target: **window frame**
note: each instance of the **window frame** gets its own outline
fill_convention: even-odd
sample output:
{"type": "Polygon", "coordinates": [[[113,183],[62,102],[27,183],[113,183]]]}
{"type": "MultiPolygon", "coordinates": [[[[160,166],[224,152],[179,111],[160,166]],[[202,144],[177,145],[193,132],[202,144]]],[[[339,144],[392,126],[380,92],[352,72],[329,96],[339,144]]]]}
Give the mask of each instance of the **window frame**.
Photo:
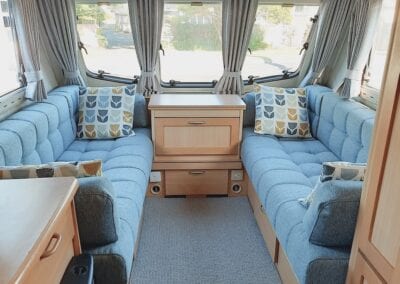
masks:
{"type": "MultiPolygon", "coordinates": [[[[294,79],[300,75],[308,48],[303,53],[300,63],[296,70],[285,73],[267,76],[258,77],[254,78],[252,83],[248,78],[243,79],[243,83],[246,87],[255,83],[268,83],[277,81],[294,79]]],[[[110,74],[99,74],[98,72],[94,72],[88,69],[84,60],[83,55],[84,50],[80,49],[81,55],[81,59],[83,62],[87,76],[93,79],[118,83],[131,84],[137,84],[140,74],[136,75],[132,78],[110,74]]],[[[185,81],[174,81],[174,84],[171,84],[171,81],[163,81],[161,78],[160,86],[165,89],[185,88],[190,89],[194,89],[205,88],[210,89],[215,87],[214,81],[199,81],[195,82],[185,81]]],[[[298,2],[292,1],[288,3],[282,0],[260,0],[258,5],[280,5],[284,6],[307,5],[320,6],[320,0],[303,0],[298,2]]],[[[191,3],[186,0],[165,0],[165,3],[172,4],[186,4],[191,3]]],[[[195,2],[204,3],[221,3],[223,0],[204,0],[195,2]]],[[[84,1],[75,0],[75,3],[87,3],[84,1]]],[[[298,47],[300,52],[302,47],[298,47]]],[[[220,78],[216,78],[217,82],[220,78]]]]}
{"type": "MultiPolygon", "coordinates": [[[[140,74],[136,74],[132,77],[113,74],[111,70],[101,70],[105,73],[100,73],[99,70],[96,72],[89,69],[84,58],[84,52],[87,52],[84,41],[81,40],[78,30],[78,22],[79,18],[76,12],[76,4],[88,4],[99,5],[106,2],[98,1],[87,1],[73,0],[75,5],[75,10],[74,10],[76,22],[76,32],[78,36],[78,44],[79,56],[84,68],[85,68],[85,73],[87,77],[94,79],[103,81],[107,81],[115,83],[130,84],[137,84],[140,74]]],[[[113,4],[127,4],[127,1],[112,1],[106,3],[113,4]]]]}

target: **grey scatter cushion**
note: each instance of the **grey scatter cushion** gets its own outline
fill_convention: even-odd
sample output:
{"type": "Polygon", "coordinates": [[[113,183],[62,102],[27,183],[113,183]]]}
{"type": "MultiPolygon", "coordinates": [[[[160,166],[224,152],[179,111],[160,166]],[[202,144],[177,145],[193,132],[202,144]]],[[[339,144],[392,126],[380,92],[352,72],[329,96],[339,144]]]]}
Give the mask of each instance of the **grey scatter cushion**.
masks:
{"type": "Polygon", "coordinates": [[[305,232],[308,237],[310,242],[316,245],[327,246],[350,246],[352,242],[356,225],[359,206],[362,188],[362,181],[357,181],[331,180],[320,184],[316,189],[314,195],[314,199],[304,216],[303,223],[305,232]]]}
{"type": "Polygon", "coordinates": [[[315,193],[316,188],[320,186],[321,183],[332,180],[362,181],[364,180],[366,169],[366,163],[361,163],[339,162],[325,162],[322,166],[322,172],[318,182],[317,183],[314,188],[308,196],[304,198],[300,198],[299,201],[304,207],[308,208],[313,201],[315,193]]]}
{"type": "Polygon", "coordinates": [[[112,184],[106,177],[87,177],[79,179],[79,188],[75,198],[76,211],[80,237],[82,246],[84,249],[93,248],[99,246],[103,246],[114,242],[118,240],[118,234],[117,236],[119,216],[117,212],[117,209],[114,203],[115,195],[114,189],[112,184]]]}

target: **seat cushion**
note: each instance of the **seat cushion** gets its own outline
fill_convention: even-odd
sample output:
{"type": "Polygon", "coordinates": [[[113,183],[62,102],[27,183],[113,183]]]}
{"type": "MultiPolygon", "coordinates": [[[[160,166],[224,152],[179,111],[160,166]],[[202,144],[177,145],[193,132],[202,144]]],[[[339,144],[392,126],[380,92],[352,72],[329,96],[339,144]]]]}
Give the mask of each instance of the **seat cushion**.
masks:
{"type": "Polygon", "coordinates": [[[243,132],[243,140],[241,154],[244,165],[261,202],[264,206],[272,225],[276,226],[276,217],[279,211],[282,210],[282,205],[290,201],[298,203],[298,199],[307,196],[311,191],[320,175],[323,162],[330,161],[338,161],[337,157],[319,141],[314,139],[308,139],[304,140],[296,139],[278,138],[268,135],[261,135],[255,134],[251,128],[245,128],[243,132]]]}
{"type": "Polygon", "coordinates": [[[86,252],[94,254],[96,283],[125,283],[129,276],[132,263],[135,241],[138,235],[144,200],[152,164],[153,150],[151,139],[150,129],[142,128],[134,128],[136,135],[132,136],[109,140],[75,140],[65,152],[59,157],[59,161],[85,160],[97,157],[103,161],[103,175],[112,183],[114,191],[114,204],[118,213],[119,220],[118,233],[117,231],[118,239],[115,243],[93,249],[85,249],[86,252]]]}

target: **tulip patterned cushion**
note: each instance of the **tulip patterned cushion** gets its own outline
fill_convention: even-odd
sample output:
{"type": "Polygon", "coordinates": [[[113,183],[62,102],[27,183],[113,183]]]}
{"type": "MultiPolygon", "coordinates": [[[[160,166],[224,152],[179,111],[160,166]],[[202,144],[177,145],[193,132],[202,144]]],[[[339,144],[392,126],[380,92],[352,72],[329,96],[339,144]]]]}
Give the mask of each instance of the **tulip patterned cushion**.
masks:
{"type": "Polygon", "coordinates": [[[288,137],[307,138],[311,137],[307,107],[307,94],[305,89],[299,88],[286,88],[288,89],[256,85],[255,96],[256,111],[255,126],[255,132],[259,134],[268,134],[280,137],[288,137]]]}
{"type": "Polygon", "coordinates": [[[135,135],[132,129],[133,123],[133,117],[135,97],[135,87],[134,85],[119,87],[104,87],[98,88],[88,87],[79,97],[79,113],[77,133],[77,137],[83,139],[107,139],[135,135]]]}

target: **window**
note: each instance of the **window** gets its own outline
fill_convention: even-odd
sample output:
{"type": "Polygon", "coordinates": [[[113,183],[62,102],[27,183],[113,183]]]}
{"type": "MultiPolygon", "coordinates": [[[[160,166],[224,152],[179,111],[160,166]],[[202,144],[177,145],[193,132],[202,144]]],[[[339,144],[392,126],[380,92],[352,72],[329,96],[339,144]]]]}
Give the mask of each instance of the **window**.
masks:
{"type": "Polygon", "coordinates": [[[382,6],[377,24],[373,46],[370,55],[368,64],[363,79],[363,83],[360,96],[357,98],[363,103],[372,108],[376,109],[378,102],[379,95],[384,73],[386,60],[388,53],[389,44],[391,35],[391,28],[394,20],[395,2],[397,1],[389,0],[383,0],[382,6]]]}
{"type": "Polygon", "coordinates": [[[222,3],[202,3],[198,5],[189,3],[177,4],[165,3],[164,19],[161,42],[166,55],[160,54],[161,68],[161,78],[165,83],[171,80],[187,82],[209,82],[219,79],[223,72],[221,35],[222,27],[222,3]]]}
{"type": "Polygon", "coordinates": [[[373,46],[371,53],[367,71],[368,72],[366,80],[367,86],[377,89],[380,89],[382,81],[385,68],[385,64],[391,35],[391,29],[393,21],[395,8],[395,1],[391,0],[384,0],[382,4],[381,14],[380,14],[379,18],[373,46]]]}
{"type": "Polygon", "coordinates": [[[318,10],[318,6],[293,6],[271,5],[259,5],[253,30],[249,46],[249,52],[246,57],[242,72],[243,79],[249,76],[264,77],[277,75],[281,75],[284,70],[292,71],[296,71],[301,63],[302,57],[300,50],[307,40],[312,24],[310,19],[316,15],[318,10]]]}
{"type": "Polygon", "coordinates": [[[84,49],[81,50],[83,55],[86,66],[90,71],[97,73],[104,72],[119,76],[131,78],[135,75],[139,75],[140,71],[132,36],[128,8],[128,4],[83,4],[77,3],[76,7],[78,32],[80,39],[87,51],[87,55],[84,49]]]}
{"type": "Polygon", "coordinates": [[[19,80],[19,65],[17,60],[16,51],[14,44],[13,32],[12,27],[7,1],[0,1],[1,8],[0,9],[0,20],[2,21],[0,24],[0,63],[0,76],[1,80],[0,89],[0,95],[4,94],[20,87],[21,83],[19,80]]]}

